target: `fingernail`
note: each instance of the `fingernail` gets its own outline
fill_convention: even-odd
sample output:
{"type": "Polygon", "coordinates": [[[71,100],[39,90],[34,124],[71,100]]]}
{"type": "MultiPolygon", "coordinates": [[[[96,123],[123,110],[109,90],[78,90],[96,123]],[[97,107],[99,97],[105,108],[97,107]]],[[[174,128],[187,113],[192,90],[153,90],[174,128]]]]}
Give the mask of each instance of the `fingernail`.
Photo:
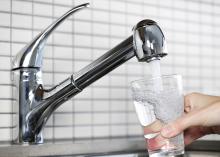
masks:
{"type": "Polygon", "coordinates": [[[171,125],[167,125],[163,127],[161,131],[162,136],[167,137],[171,137],[174,133],[175,130],[174,129],[171,125]]]}

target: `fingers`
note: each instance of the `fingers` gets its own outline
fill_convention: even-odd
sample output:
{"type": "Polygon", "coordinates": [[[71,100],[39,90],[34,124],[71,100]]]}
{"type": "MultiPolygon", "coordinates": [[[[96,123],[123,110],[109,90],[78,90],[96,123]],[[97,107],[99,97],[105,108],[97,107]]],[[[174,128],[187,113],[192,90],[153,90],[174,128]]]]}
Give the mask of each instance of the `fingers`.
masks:
{"type": "Polygon", "coordinates": [[[204,107],[217,102],[220,101],[220,97],[218,96],[212,96],[199,93],[193,92],[194,93],[187,94],[184,98],[184,108],[186,113],[190,112],[190,111],[204,107]]]}
{"type": "Polygon", "coordinates": [[[191,111],[193,107],[193,103],[192,98],[193,100],[192,95],[193,94],[189,94],[185,96],[184,99],[184,111],[187,113],[191,111]]]}
{"type": "Polygon", "coordinates": [[[144,127],[144,134],[147,135],[145,134],[150,134],[160,132],[163,125],[159,120],[156,120],[156,121],[147,126],[144,127]]]}
{"type": "Polygon", "coordinates": [[[188,145],[197,139],[207,134],[211,133],[211,128],[209,127],[192,127],[188,129],[184,132],[184,141],[185,145],[188,145]]]}
{"type": "Polygon", "coordinates": [[[147,148],[150,150],[157,150],[162,148],[166,146],[169,142],[169,140],[165,138],[160,135],[157,136],[157,137],[149,139],[146,139],[147,148]]]}
{"type": "Polygon", "coordinates": [[[176,120],[177,121],[172,122],[169,124],[163,127],[161,131],[162,136],[166,137],[167,138],[173,137],[179,134],[184,130],[190,127],[191,126],[196,126],[201,125],[203,120],[202,118],[201,111],[194,111],[196,112],[191,112],[187,114],[184,115],[176,120]]]}
{"type": "Polygon", "coordinates": [[[197,139],[205,135],[210,134],[220,134],[220,126],[208,127],[204,127],[199,126],[195,127],[192,127],[184,131],[184,141],[185,145],[187,145],[191,143],[197,139]]]}
{"type": "Polygon", "coordinates": [[[220,113],[220,102],[204,107],[190,112],[177,119],[177,120],[163,127],[161,131],[162,136],[169,138],[175,136],[179,134],[184,130],[190,127],[195,126],[200,126],[205,127],[216,126],[220,125],[219,117],[220,113]]]}
{"type": "Polygon", "coordinates": [[[159,132],[160,132],[162,127],[163,127],[163,124],[158,120],[156,120],[156,121],[147,126],[144,127],[144,134],[147,146],[148,149],[151,150],[156,150],[160,148],[166,144],[168,139],[165,138],[160,135],[159,132]]]}

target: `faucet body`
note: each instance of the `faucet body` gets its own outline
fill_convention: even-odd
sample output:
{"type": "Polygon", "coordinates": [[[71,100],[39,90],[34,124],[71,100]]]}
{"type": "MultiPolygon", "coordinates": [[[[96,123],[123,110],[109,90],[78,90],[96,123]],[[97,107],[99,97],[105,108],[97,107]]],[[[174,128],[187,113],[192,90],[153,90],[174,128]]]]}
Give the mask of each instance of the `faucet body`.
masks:
{"type": "Polygon", "coordinates": [[[43,31],[16,55],[13,64],[12,72],[13,84],[13,97],[15,98],[15,102],[13,106],[14,117],[13,122],[14,129],[13,130],[13,142],[21,144],[23,143],[34,144],[38,144],[43,143],[43,139],[42,130],[50,116],[59,106],[72,97],[79,93],[85,88],[120,65],[124,63],[134,56],[136,56],[139,61],[149,62],[153,60],[158,59],[166,55],[166,48],[164,35],[158,25],[153,20],[144,20],[138,23],[134,29],[134,35],[129,37],[94,61],[90,64],[79,71],[71,75],[59,84],[49,89],[44,89],[42,77],[42,69],[43,49],[47,38],[51,33],[63,20],[76,11],[88,6],[88,3],[77,6],[65,14],[43,31]]]}

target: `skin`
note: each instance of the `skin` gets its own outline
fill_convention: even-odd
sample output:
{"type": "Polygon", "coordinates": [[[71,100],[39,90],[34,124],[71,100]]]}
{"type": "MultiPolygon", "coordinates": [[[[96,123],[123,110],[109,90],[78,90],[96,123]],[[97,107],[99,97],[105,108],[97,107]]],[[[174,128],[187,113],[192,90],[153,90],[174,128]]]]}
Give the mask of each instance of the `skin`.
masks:
{"type": "Polygon", "coordinates": [[[216,96],[205,95],[200,93],[190,93],[184,97],[184,115],[176,120],[164,126],[159,122],[161,121],[157,121],[146,127],[144,127],[144,132],[145,134],[150,133],[161,133],[152,141],[153,145],[147,147],[157,148],[161,147],[165,144],[167,139],[175,136],[179,134],[184,131],[184,139],[185,145],[187,145],[191,143],[197,139],[203,136],[210,134],[220,134],[220,97],[216,96]]]}

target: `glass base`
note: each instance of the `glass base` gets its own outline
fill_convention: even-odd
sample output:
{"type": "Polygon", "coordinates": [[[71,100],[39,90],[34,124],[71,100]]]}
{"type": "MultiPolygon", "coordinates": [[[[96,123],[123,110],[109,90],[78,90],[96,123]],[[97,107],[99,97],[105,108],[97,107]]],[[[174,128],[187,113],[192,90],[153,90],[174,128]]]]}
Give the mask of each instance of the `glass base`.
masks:
{"type": "Polygon", "coordinates": [[[150,151],[149,153],[149,157],[184,157],[184,150],[182,149],[177,149],[166,151],[168,150],[161,150],[163,149],[155,151],[150,151]]]}

